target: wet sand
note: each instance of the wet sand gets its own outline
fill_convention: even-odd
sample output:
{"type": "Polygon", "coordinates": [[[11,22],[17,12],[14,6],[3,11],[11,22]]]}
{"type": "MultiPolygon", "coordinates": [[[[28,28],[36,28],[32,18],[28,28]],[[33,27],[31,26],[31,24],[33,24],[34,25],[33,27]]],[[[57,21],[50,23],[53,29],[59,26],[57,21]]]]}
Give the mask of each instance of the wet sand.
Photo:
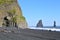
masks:
{"type": "Polygon", "coordinates": [[[38,30],[26,29],[19,29],[21,30],[17,30],[14,32],[0,32],[0,40],[60,40],[60,32],[54,32],[48,31],[38,30]],[[17,31],[18,31],[18,32],[17,33],[17,31]]]}

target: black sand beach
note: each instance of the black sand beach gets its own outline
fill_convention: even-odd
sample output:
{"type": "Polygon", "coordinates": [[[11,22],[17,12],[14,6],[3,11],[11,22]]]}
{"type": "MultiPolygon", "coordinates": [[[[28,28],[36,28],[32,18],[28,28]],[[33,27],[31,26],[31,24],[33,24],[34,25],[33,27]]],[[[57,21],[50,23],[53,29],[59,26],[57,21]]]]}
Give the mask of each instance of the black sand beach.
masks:
{"type": "Polygon", "coordinates": [[[56,32],[46,31],[38,30],[26,29],[20,29],[15,31],[9,32],[5,32],[1,31],[0,34],[0,40],[60,40],[60,32],[56,32]],[[19,31],[21,32],[16,32],[19,31]]]}

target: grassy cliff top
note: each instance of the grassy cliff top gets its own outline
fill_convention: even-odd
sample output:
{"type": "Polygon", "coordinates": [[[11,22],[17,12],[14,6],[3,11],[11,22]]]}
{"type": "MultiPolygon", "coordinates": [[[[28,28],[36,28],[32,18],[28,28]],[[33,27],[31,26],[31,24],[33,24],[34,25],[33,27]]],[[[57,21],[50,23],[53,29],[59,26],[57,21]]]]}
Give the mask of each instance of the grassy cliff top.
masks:
{"type": "Polygon", "coordinates": [[[15,1],[17,0],[0,0],[0,4],[9,3],[10,4],[14,2],[15,1]]]}

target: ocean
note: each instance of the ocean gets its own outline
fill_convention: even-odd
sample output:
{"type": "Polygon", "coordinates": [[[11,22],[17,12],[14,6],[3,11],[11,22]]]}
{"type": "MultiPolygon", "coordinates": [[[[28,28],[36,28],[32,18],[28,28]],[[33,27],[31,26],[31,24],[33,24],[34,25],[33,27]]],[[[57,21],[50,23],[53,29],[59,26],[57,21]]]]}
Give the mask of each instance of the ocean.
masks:
{"type": "Polygon", "coordinates": [[[38,27],[37,27],[32,26],[28,28],[31,29],[42,30],[52,31],[56,31],[60,32],[60,26],[55,27],[51,26],[50,26],[38,27]]]}

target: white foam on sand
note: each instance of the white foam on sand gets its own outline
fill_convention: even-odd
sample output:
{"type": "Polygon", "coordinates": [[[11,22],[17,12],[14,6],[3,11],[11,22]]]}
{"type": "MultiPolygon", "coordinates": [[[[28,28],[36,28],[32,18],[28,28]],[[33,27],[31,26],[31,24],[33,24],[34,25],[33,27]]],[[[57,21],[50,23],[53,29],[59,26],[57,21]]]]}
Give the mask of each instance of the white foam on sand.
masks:
{"type": "Polygon", "coordinates": [[[33,29],[42,30],[54,31],[59,31],[60,33],[60,28],[46,28],[34,27],[29,27],[29,29],[33,29]]]}

